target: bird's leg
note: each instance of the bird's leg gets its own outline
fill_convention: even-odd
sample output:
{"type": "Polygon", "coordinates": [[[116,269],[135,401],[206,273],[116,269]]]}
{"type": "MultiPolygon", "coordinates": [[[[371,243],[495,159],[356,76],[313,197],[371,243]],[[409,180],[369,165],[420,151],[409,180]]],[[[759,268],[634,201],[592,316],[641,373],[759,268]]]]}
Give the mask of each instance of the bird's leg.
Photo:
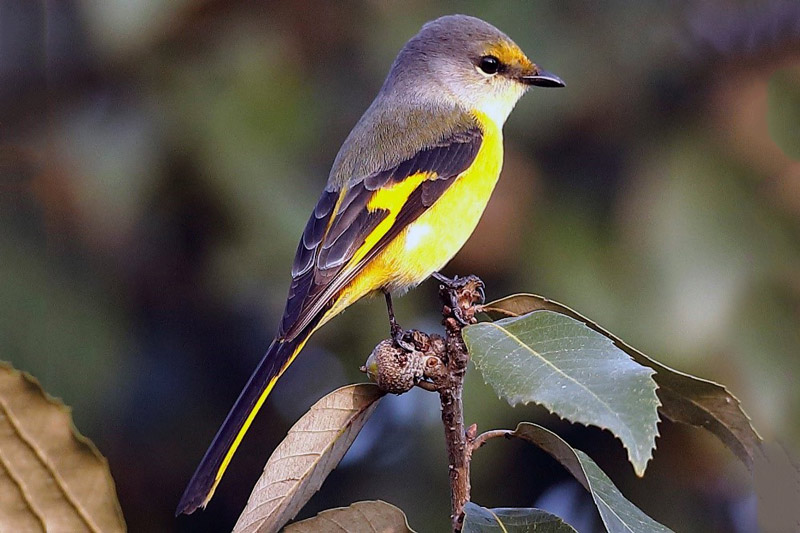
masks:
{"type": "Polygon", "coordinates": [[[400,334],[402,334],[403,330],[397,322],[394,312],[392,299],[390,291],[383,289],[385,298],[390,326],[390,330],[392,338],[396,338],[400,334]]]}
{"type": "Polygon", "coordinates": [[[398,323],[395,317],[391,295],[389,291],[385,289],[382,289],[385,297],[390,326],[390,331],[393,341],[400,347],[409,352],[416,350],[413,342],[410,341],[410,332],[406,332],[398,323]]]}
{"type": "Polygon", "coordinates": [[[457,290],[463,288],[470,283],[474,283],[478,292],[478,299],[477,304],[481,304],[485,302],[484,285],[481,279],[474,275],[470,275],[463,277],[454,276],[453,278],[449,278],[438,272],[433,272],[432,277],[438,281],[443,288],[447,289],[450,301],[449,306],[452,310],[454,317],[464,326],[468,325],[471,323],[464,315],[464,310],[459,304],[457,296],[457,290]]]}

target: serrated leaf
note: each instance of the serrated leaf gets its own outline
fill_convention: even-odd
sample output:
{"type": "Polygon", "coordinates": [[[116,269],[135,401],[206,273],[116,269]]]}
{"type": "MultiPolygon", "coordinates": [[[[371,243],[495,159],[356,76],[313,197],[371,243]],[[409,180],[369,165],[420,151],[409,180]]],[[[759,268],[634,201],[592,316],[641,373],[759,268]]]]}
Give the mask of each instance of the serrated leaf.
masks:
{"type": "Polygon", "coordinates": [[[560,462],[590,493],[597,508],[606,529],[609,533],[671,533],[670,529],[653,520],[624,497],[613,483],[588,455],[581,451],[573,448],[556,434],[539,425],[530,423],[520,423],[511,435],[524,439],[538,446],[560,462]]]}
{"type": "Polygon", "coordinates": [[[61,402],[47,395],[33,377],[15,370],[7,363],[0,363],[0,503],[0,531],[69,531],[114,532],[126,529],[107,462],[91,442],[77,432],[73,425],[69,409],[61,402]]]}
{"type": "Polygon", "coordinates": [[[406,517],[402,510],[392,505],[382,501],[366,501],[354,503],[348,507],[332,509],[321,512],[314,517],[289,525],[283,530],[286,533],[414,533],[408,525],[406,517]]]}
{"type": "Polygon", "coordinates": [[[321,486],[327,476],[339,463],[376,407],[383,394],[375,384],[358,384],[340,388],[319,400],[295,424],[268,460],[261,476],[254,487],[247,504],[233,529],[233,533],[269,533],[277,531],[294,516],[321,486]]]}
{"type": "Polygon", "coordinates": [[[507,508],[487,509],[468,501],[464,509],[465,515],[462,533],[577,533],[576,530],[557,516],[542,510],[533,508],[507,508]]]}
{"type": "Polygon", "coordinates": [[[655,448],[658,420],[656,385],[652,378],[653,370],[637,364],[606,337],[565,315],[548,311],[537,311],[526,315],[471,325],[463,330],[464,339],[473,360],[488,384],[511,404],[534,402],[571,421],[607,429],[619,438],[628,451],[628,457],[637,475],[642,476],[655,448]]]}
{"type": "Polygon", "coordinates": [[[595,331],[609,338],[618,347],[640,364],[654,369],[656,373],[653,377],[659,387],[657,391],[661,404],[659,411],[669,420],[706,429],[716,436],[750,468],[754,459],[761,454],[761,438],[750,423],[750,419],[741,407],[740,401],[722,385],[675,370],[652,359],[585,317],[564,305],[533,294],[517,294],[486,304],[482,309],[493,318],[519,316],[533,311],[546,310],[563,314],[579,321],[595,331]]]}

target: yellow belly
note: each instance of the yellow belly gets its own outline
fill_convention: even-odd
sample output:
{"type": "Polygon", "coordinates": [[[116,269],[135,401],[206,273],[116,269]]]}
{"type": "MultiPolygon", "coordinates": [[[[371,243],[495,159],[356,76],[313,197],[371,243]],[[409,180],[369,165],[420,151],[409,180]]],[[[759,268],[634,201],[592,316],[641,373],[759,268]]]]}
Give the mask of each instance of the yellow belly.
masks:
{"type": "Polygon", "coordinates": [[[436,202],[391,243],[379,257],[386,271],[391,272],[390,280],[385,286],[391,291],[403,291],[420,283],[445,266],[467,241],[478,224],[498,180],[502,164],[502,138],[499,131],[485,134],[482,147],[470,169],[460,176],[436,202]]]}
{"type": "Polygon", "coordinates": [[[485,128],[482,145],[472,165],[447,190],[431,207],[401,233],[344,289],[323,323],[366,294],[384,288],[392,292],[402,292],[422,282],[434,272],[442,268],[461,248],[477,226],[498,180],[503,161],[502,132],[493,122],[485,117],[479,117],[485,128]]]}

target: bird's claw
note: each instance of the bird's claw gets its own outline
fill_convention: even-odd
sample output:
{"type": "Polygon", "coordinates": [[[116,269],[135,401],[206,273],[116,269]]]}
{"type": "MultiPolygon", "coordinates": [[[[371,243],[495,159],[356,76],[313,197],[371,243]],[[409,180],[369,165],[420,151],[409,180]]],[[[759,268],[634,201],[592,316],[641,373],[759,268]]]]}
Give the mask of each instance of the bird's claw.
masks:
{"type": "Polygon", "coordinates": [[[393,324],[391,334],[393,342],[402,349],[408,352],[412,352],[416,350],[416,347],[413,341],[414,337],[414,330],[405,330],[395,323],[393,324]]]}

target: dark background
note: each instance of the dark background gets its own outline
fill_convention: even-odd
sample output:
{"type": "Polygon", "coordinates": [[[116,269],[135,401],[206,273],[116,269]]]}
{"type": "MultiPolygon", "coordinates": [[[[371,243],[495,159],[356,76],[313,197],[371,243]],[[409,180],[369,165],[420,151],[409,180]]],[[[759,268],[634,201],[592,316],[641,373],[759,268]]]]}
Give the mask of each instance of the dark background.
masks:
{"type": "MultiPolygon", "coordinates": [[[[364,379],[357,369],[387,330],[382,298],[360,303],[320,331],[280,382],[241,447],[207,511],[174,519],[174,508],[199,459],[275,331],[285,297],[296,243],[341,142],[377,91],[395,54],[426,20],[458,11],[482,17],[508,33],[538,63],[567,80],[564,90],[532,90],[507,122],[504,175],[477,232],[445,273],[476,273],[486,281],[488,298],[529,290],[568,304],[670,366],[724,383],[740,397],[762,435],[796,447],[800,431],[800,7],[796,2],[577,2],[349,2],[0,0],[0,357],[37,376],[46,389],[73,407],[76,425],[108,458],[130,531],[223,531],[231,528],[268,456],[294,421],[319,397],[339,386],[364,379]]],[[[644,480],[636,479],[619,442],[601,430],[570,425],[533,407],[510,409],[472,371],[467,381],[466,418],[483,428],[512,427],[520,420],[542,421],[594,457],[628,496],[655,518],[680,532],[749,532],[755,528],[755,503],[744,467],[714,439],[697,430],[662,423],[657,452],[644,480]]],[[[448,520],[447,468],[437,399],[417,391],[385,400],[348,455],[300,516],[365,499],[384,499],[404,509],[416,531],[444,531],[448,520]]],[[[472,499],[485,506],[544,506],[587,532],[596,518],[587,498],[556,463],[523,443],[493,442],[475,455],[472,499]]],[[[403,326],[436,330],[435,284],[427,282],[395,304],[403,326]]]]}

